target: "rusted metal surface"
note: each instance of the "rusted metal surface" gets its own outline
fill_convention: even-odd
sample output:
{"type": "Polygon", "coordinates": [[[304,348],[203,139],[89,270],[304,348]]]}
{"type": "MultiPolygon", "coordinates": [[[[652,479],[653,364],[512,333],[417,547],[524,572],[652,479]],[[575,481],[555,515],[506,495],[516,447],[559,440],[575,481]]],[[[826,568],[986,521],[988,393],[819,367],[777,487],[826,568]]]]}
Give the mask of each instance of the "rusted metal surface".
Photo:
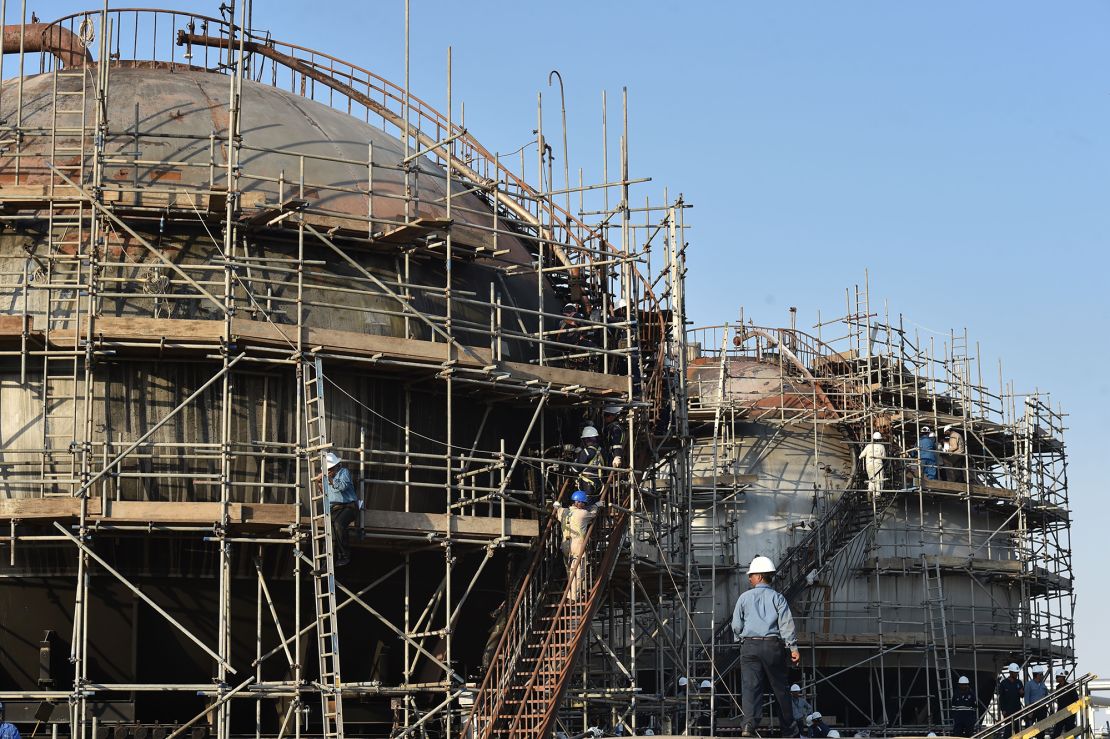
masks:
{"type": "Polygon", "coordinates": [[[92,62],[92,57],[79,37],[68,29],[53,24],[41,23],[32,23],[21,26],[17,24],[3,26],[2,43],[3,54],[19,53],[22,45],[23,52],[46,52],[52,54],[64,67],[73,67],[92,62]]]}

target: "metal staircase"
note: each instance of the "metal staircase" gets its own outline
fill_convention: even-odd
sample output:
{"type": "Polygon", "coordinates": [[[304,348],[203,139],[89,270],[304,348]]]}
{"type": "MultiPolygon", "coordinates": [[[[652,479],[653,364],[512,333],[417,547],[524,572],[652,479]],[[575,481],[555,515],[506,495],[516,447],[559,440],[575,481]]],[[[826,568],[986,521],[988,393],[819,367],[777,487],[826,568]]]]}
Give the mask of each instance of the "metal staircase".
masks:
{"type": "Polygon", "coordinates": [[[944,598],[944,592],[939,563],[930,564],[926,555],[922,554],[922,562],[926,599],[925,603],[937,689],[941,726],[948,726],[951,716],[951,699],[953,692],[949,643],[944,598]]]}
{"type": "Polygon", "coordinates": [[[305,496],[310,523],[311,557],[315,607],[322,719],[322,734],[325,739],[342,739],[344,734],[338,632],[337,610],[331,521],[322,482],[322,474],[326,471],[325,456],[328,450],[322,361],[318,358],[306,359],[300,363],[307,432],[304,449],[308,471],[305,496]]]}
{"type": "MultiPolygon", "coordinates": [[[[571,679],[572,670],[589,633],[589,625],[601,601],[621,547],[629,520],[622,505],[600,510],[591,527],[587,552],[576,564],[585,568],[581,573],[567,572],[560,547],[563,532],[554,517],[550,517],[533,553],[533,557],[509,615],[508,621],[488,670],[480,686],[462,735],[479,739],[498,737],[546,737],[551,733],[558,708],[571,679]],[[581,584],[576,589],[574,582],[577,573],[581,584]]],[[[605,501],[611,491],[603,489],[600,500],[605,501]]]]}

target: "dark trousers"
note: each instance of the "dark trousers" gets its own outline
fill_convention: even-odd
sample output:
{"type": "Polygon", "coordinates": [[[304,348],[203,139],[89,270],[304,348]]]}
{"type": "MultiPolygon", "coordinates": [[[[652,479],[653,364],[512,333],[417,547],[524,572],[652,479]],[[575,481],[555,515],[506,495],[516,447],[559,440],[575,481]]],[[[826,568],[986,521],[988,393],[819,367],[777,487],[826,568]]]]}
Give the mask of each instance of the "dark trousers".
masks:
{"type": "Polygon", "coordinates": [[[337,504],[333,503],[330,507],[334,559],[338,562],[344,562],[350,559],[349,534],[349,526],[356,519],[358,511],[357,503],[351,503],[337,504]]]}
{"type": "Polygon", "coordinates": [[[966,710],[952,710],[954,724],[953,727],[953,735],[959,737],[970,737],[975,733],[974,730],[977,718],[976,711],[966,710]]]}
{"type": "Polygon", "coordinates": [[[745,723],[754,727],[758,726],[763,694],[768,686],[775,697],[781,729],[784,736],[792,736],[797,733],[792,724],[792,705],[788,685],[789,670],[786,648],[780,639],[748,639],[742,642],[740,661],[742,696],[742,709],[745,719],[745,723]]]}

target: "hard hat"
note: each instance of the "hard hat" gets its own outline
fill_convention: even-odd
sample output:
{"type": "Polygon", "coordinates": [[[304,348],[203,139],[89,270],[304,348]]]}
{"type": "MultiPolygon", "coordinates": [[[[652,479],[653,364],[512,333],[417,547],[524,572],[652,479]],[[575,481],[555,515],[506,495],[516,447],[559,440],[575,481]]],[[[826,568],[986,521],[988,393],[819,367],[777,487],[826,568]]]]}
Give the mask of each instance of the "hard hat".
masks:
{"type": "Polygon", "coordinates": [[[872,435],[872,439],[877,441],[882,439],[883,437],[881,433],[877,431],[875,431],[872,435]]]}
{"type": "Polygon", "coordinates": [[[333,452],[328,452],[326,455],[326,466],[329,471],[331,469],[342,462],[341,458],[333,452]]]}
{"type": "Polygon", "coordinates": [[[710,689],[712,686],[711,680],[705,679],[699,684],[699,689],[703,690],[710,689]]]}
{"type": "Polygon", "coordinates": [[[970,681],[968,677],[966,676],[961,676],[958,680],[958,684],[963,685],[969,685],[970,681]]]}
{"type": "Polygon", "coordinates": [[[953,424],[949,424],[945,426],[944,425],[943,431],[948,432],[946,431],[950,431],[953,427],[953,424]]]}
{"type": "Polygon", "coordinates": [[[789,690],[792,692],[799,692],[802,690],[800,686],[796,683],[790,686],[789,690]]]}
{"type": "Polygon", "coordinates": [[[1010,672],[1016,673],[1020,671],[1020,666],[1016,663],[1010,663],[1007,668],[1007,671],[1010,672]]]}
{"type": "Polygon", "coordinates": [[[775,572],[775,566],[771,559],[762,555],[758,555],[752,560],[748,569],[747,574],[766,574],[775,572]]]}
{"type": "Polygon", "coordinates": [[[682,677],[679,677],[678,682],[679,687],[686,687],[688,684],[688,678],[684,676],[680,676],[682,677]]]}
{"type": "Polygon", "coordinates": [[[577,490],[573,492],[571,498],[572,502],[576,502],[589,503],[589,496],[585,491],[577,490]]]}
{"type": "Polygon", "coordinates": [[[1046,667],[1043,665],[1036,665],[1031,668],[1032,673],[1037,674],[1042,674],[1046,672],[1046,667]]]}
{"type": "Polygon", "coordinates": [[[614,309],[619,310],[623,309],[627,306],[627,302],[622,298],[617,300],[614,304],[614,309]]]}
{"type": "Polygon", "coordinates": [[[923,433],[927,433],[931,432],[931,427],[927,425],[921,426],[920,432],[921,431],[923,433]]]}
{"type": "Polygon", "coordinates": [[[822,719],[823,715],[818,711],[813,711],[807,718],[811,721],[822,719]]]}
{"type": "Polygon", "coordinates": [[[597,429],[593,426],[588,425],[583,428],[580,435],[581,439],[592,438],[597,438],[599,435],[597,429]]]}
{"type": "Polygon", "coordinates": [[[654,736],[655,734],[653,730],[649,727],[650,728],[645,729],[643,733],[643,735],[648,736],[654,736]]]}
{"type": "Polygon", "coordinates": [[[935,737],[937,736],[935,732],[930,731],[926,736],[929,737],[935,737]]]}
{"type": "Polygon", "coordinates": [[[563,309],[563,313],[572,313],[577,312],[577,304],[568,302],[564,305],[563,309]]]}
{"type": "Polygon", "coordinates": [[[836,729],[831,729],[826,736],[832,739],[840,739],[840,734],[836,729]]]}
{"type": "Polygon", "coordinates": [[[609,405],[604,407],[603,413],[607,414],[616,415],[622,411],[622,407],[618,405],[609,405]]]}
{"type": "Polygon", "coordinates": [[[1067,671],[1062,668],[1057,668],[1055,673],[1055,677],[1059,678],[1067,676],[1067,671]]]}

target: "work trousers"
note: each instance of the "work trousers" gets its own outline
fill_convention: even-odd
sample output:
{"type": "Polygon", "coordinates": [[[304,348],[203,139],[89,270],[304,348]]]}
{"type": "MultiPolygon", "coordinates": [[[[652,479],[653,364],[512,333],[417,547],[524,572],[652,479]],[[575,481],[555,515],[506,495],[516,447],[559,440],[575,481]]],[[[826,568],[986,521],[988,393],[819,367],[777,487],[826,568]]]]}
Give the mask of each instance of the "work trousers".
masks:
{"type": "Polygon", "coordinates": [[[740,662],[742,697],[742,707],[745,723],[755,729],[758,725],[762,706],[762,697],[768,686],[775,697],[782,736],[797,736],[797,730],[792,721],[792,704],[788,686],[789,670],[787,652],[782,641],[778,638],[766,639],[746,638],[741,645],[740,662]]]}
{"type": "Polygon", "coordinates": [[[975,733],[974,730],[978,713],[974,710],[964,709],[952,709],[953,723],[953,735],[959,737],[970,737],[975,733]]]}
{"type": "Polygon", "coordinates": [[[332,531],[333,553],[336,564],[345,564],[350,560],[349,531],[349,526],[357,518],[358,508],[355,502],[339,504],[331,503],[330,512],[332,531]]]}
{"type": "Polygon", "coordinates": [[[865,469],[868,479],[868,491],[872,493],[879,493],[884,489],[885,483],[884,466],[882,460],[867,460],[865,463],[865,469]]]}
{"type": "Polygon", "coordinates": [[[569,601],[576,602],[584,597],[586,588],[586,570],[588,563],[585,556],[586,552],[585,539],[579,538],[575,539],[564,539],[561,544],[561,550],[564,556],[568,575],[571,581],[569,601]]]}

